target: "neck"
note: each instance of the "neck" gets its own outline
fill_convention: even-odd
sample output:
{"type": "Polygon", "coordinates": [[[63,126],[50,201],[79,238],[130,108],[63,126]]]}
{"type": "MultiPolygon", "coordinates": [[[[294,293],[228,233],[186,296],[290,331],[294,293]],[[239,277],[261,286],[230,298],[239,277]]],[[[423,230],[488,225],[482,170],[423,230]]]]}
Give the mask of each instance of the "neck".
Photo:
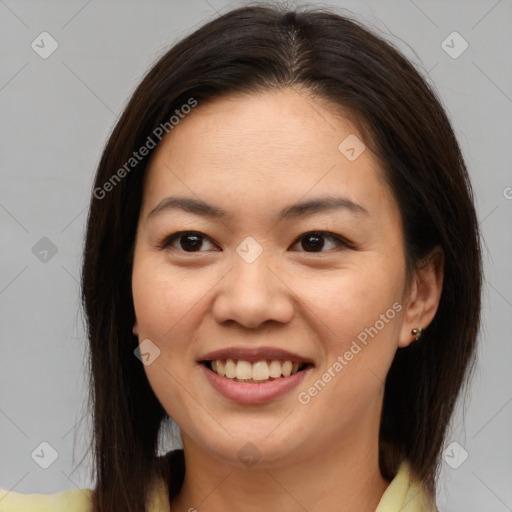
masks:
{"type": "Polygon", "coordinates": [[[342,503],[344,510],[357,510],[361,512],[374,512],[389,482],[380,475],[378,459],[378,432],[368,431],[367,435],[342,436],[344,440],[337,445],[314,451],[314,455],[299,457],[295,454],[293,461],[261,469],[257,465],[252,468],[243,468],[228,461],[221,462],[184,437],[183,441],[185,457],[185,479],[178,495],[171,502],[171,512],[192,512],[206,509],[212,512],[231,510],[282,512],[322,512],[339,511],[342,503]]]}

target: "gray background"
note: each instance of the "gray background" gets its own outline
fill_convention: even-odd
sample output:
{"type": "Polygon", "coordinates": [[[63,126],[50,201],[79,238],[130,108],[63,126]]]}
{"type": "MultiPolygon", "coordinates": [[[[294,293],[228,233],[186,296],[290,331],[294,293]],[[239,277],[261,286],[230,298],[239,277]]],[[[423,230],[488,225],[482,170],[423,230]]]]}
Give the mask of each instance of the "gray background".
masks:
{"type": "MultiPolygon", "coordinates": [[[[78,282],[85,220],[93,174],[106,139],[131,92],[155,59],[170,45],[216,15],[242,3],[217,0],[171,1],[44,1],[0,0],[0,179],[0,314],[1,336],[0,391],[0,487],[22,492],[51,492],[92,486],[89,477],[90,457],[83,459],[90,436],[90,422],[85,413],[86,386],[85,375],[86,345],[78,298],[78,282]],[[30,46],[43,30],[49,32],[59,45],[54,54],[43,60],[30,46]],[[42,442],[48,442],[59,456],[47,470],[36,463],[38,453],[42,442]]],[[[512,293],[510,263],[511,246],[510,225],[512,206],[512,66],[512,4],[511,0],[467,1],[342,1],[322,5],[343,6],[394,43],[421,68],[440,95],[456,130],[471,172],[485,243],[484,253],[486,277],[478,369],[470,387],[466,409],[459,405],[447,443],[458,442],[448,448],[438,487],[441,512],[512,511],[512,411],[511,342],[512,293]],[[467,50],[454,60],[444,50],[441,43],[455,30],[470,44],[467,50]],[[461,465],[463,449],[470,455],[461,465]]],[[[454,51],[462,49],[461,40],[448,41],[454,51]]],[[[161,448],[170,449],[166,439],[161,448]]],[[[52,453],[43,447],[46,458],[52,453]]]]}

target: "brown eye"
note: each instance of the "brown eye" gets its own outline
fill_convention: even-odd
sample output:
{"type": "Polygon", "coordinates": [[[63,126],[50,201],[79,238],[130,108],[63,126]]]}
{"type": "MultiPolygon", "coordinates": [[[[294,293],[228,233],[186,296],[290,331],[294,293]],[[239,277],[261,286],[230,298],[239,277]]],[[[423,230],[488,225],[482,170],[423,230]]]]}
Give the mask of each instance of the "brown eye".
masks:
{"type": "Polygon", "coordinates": [[[348,246],[347,242],[338,236],[327,232],[310,232],[300,236],[294,244],[295,245],[299,243],[302,249],[306,252],[325,252],[331,249],[341,246],[348,246]],[[325,246],[328,249],[323,250],[325,246]]]}
{"type": "Polygon", "coordinates": [[[206,243],[210,243],[214,247],[212,243],[208,240],[206,236],[201,233],[195,232],[178,232],[166,238],[159,246],[161,248],[169,248],[185,252],[205,252],[200,250],[206,243]]]}
{"type": "Polygon", "coordinates": [[[193,234],[191,235],[184,235],[178,238],[179,244],[182,249],[188,252],[192,252],[201,248],[202,244],[203,244],[202,237],[193,234]]]}

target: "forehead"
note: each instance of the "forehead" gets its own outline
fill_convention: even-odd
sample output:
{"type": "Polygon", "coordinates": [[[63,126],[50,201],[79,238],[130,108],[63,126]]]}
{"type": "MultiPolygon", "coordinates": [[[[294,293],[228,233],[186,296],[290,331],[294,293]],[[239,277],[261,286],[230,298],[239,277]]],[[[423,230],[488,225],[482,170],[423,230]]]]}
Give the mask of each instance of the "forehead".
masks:
{"type": "Polygon", "coordinates": [[[333,162],[338,156],[338,145],[347,136],[351,134],[363,139],[356,128],[348,118],[335,115],[330,104],[291,89],[248,94],[228,95],[200,104],[170,132],[159,149],[175,149],[179,146],[196,150],[188,157],[215,156],[214,163],[223,163],[230,169],[234,163],[231,157],[236,156],[240,158],[238,165],[247,164],[256,169],[258,162],[254,162],[254,154],[261,156],[260,165],[275,164],[297,167],[302,156],[322,162],[329,159],[333,162]]]}
{"type": "Polygon", "coordinates": [[[364,145],[363,137],[351,120],[341,116],[328,103],[291,89],[253,94],[241,94],[225,96],[197,106],[176,125],[157,147],[151,160],[146,178],[144,200],[146,209],[172,191],[186,192],[204,199],[208,197],[233,203],[252,203],[269,208],[279,199],[289,202],[304,196],[338,192],[351,199],[370,203],[390,199],[390,193],[382,177],[382,171],[375,156],[364,145]]]}

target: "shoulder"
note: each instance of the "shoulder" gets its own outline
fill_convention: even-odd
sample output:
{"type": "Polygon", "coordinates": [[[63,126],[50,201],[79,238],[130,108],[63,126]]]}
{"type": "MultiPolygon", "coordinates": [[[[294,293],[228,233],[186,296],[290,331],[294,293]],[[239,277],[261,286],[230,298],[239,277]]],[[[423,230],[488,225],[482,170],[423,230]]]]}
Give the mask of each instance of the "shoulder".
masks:
{"type": "Polygon", "coordinates": [[[92,512],[92,492],[88,489],[80,489],[63,491],[52,494],[24,494],[6,490],[0,488],[0,512],[92,512]]]}
{"type": "Polygon", "coordinates": [[[422,486],[412,478],[409,464],[405,459],[401,464],[397,473],[384,493],[375,512],[437,512],[437,508],[429,502],[428,495],[422,486]]]}

